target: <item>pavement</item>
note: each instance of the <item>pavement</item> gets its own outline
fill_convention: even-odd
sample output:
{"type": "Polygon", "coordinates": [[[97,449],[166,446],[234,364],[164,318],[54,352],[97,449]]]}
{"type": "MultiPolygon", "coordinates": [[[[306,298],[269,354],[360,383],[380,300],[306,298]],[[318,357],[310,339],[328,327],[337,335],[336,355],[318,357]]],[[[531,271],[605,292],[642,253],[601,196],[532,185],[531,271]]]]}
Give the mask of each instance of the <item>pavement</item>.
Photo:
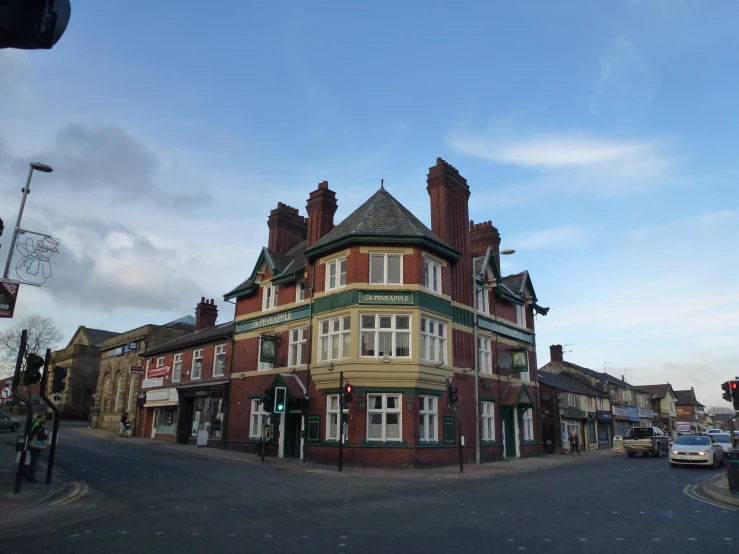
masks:
{"type": "Polygon", "coordinates": [[[714,476],[699,483],[690,488],[689,492],[705,501],[712,502],[720,506],[739,510],[739,494],[732,494],[729,490],[727,474],[723,471],[721,474],[714,476]]]}
{"type": "Polygon", "coordinates": [[[111,438],[82,428],[62,427],[58,466],[80,487],[76,494],[14,515],[15,522],[0,518],[0,551],[4,554],[53,551],[57,554],[104,552],[108,554],[179,552],[371,553],[401,551],[411,552],[580,553],[690,553],[737,549],[739,541],[738,511],[698,499],[688,492],[726,472],[722,469],[696,468],[670,469],[666,458],[630,458],[602,453],[579,458],[552,457],[488,464],[499,472],[460,479],[437,478],[442,472],[415,477],[416,472],[386,473],[310,473],[314,468],[286,470],[279,461],[261,463],[245,455],[231,459],[231,453],[206,449],[197,450],[133,438],[111,438]],[[33,512],[34,529],[18,523],[33,512]]]}

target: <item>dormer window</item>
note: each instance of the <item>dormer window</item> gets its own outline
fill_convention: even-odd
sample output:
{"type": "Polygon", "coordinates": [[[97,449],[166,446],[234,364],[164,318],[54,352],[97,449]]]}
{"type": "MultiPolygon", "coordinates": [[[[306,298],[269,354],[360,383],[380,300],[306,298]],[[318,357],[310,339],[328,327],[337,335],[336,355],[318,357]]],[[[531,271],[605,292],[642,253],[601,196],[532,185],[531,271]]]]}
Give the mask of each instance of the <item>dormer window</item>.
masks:
{"type": "Polygon", "coordinates": [[[271,284],[263,286],[263,311],[269,310],[277,307],[277,293],[278,289],[277,285],[272,285],[271,284]]]}

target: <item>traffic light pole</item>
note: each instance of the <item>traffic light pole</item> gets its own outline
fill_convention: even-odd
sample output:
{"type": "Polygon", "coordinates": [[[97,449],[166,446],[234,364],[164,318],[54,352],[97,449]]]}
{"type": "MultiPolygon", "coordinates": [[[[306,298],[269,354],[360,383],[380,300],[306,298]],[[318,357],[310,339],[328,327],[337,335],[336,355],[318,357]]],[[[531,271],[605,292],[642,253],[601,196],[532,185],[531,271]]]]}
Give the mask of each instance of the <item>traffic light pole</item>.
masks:
{"type": "Polygon", "coordinates": [[[51,484],[53,471],[58,431],[59,427],[60,411],[58,407],[46,396],[46,389],[51,361],[51,349],[47,348],[45,358],[44,370],[40,386],[40,396],[54,413],[53,432],[51,440],[47,466],[46,485],[51,484]]]}
{"type": "Polygon", "coordinates": [[[23,448],[20,453],[20,457],[16,475],[15,487],[14,492],[17,494],[21,492],[22,481],[25,473],[25,463],[28,446],[28,438],[31,431],[33,416],[32,404],[29,398],[22,395],[18,392],[20,385],[20,373],[27,346],[27,330],[23,330],[19,347],[17,361],[13,381],[13,395],[27,407],[25,434],[23,448]]]}
{"type": "Polygon", "coordinates": [[[343,410],[344,384],[343,370],[340,374],[339,401],[339,415],[338,419],[339,429],[339,454],[338,471],[342,473],[343,465],[343,453],[344,431],[344,420],[343,422],[344,414],[343,410]]]}
{"type": "Polygon", "coordinates": [[[453,405],[450,393],[452,384],[451,386],[452,380],[448,376],[446,379],[446,384],[448,400],[448,408],[455,414],[457,421],[458,444],[459,456],[460,473],[463,473],[463,459],[462,436],[461,420],[458,407],[459,406],[453,405]]]}

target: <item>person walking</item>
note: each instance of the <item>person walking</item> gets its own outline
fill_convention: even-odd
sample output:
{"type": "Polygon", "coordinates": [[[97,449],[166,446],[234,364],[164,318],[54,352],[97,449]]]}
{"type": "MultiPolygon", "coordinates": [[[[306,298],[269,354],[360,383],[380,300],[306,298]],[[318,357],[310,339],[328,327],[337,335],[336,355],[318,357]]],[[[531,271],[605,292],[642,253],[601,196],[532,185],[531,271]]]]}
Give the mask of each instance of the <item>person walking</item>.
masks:
{"type": "Polygon", "coordinates": [[[46,428],[47,424],[47,416],[42,416],[38,422],[38,425],[33,427],[29,437],[28,450],[30,457],[30,463],[26,469],[26,479],[30,482],[39,482],[36,478],[36,470],[38,466],[42,452],[46,447],[48,437],[46,428]]]}
{"type": "Polygon", "coordinates": [[[572,430],[570,435],[571,453],[572,454],[576,451],[579,457],[581,454],[579,448],[579,438],[578,434],[576,430],[572,430]]]}
{"type": "Polygon", "coordinates": [[[124,412],[122,416],[121,416],[119,432],[119,436],[123,437],[126,436],[128,417],[128,413],[124,412]]]}

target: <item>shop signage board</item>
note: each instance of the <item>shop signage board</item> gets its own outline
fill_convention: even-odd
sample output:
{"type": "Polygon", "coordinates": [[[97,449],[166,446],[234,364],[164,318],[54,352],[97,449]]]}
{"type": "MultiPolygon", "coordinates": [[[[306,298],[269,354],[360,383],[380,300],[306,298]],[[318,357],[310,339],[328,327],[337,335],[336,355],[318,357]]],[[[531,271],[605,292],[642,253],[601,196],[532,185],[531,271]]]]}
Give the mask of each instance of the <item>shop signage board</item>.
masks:
{"type": "Polygon", "coordinates": [[[19,289],[20,282],[16,280],[6,279],[0,279],[0,318],[12,318],[14,314],[14,310],[19,289]]]}
{"type": "Polygon", "coordinates": [[[170,366],[158,366],[160,367],[149,368],[147,372],[147,378],[151,379],[153,378],[162,377],[168,374],[170,370],[170,366]]]}
{"type": "Polygon", "coordinates": [[[625,417],[629,418],[629,413],[628,408],[625,408],[613,406],[612,411],[614,416],[625,417]]]}
{"type": "Polygon", "coordinates": [[[528,358],[526,350],[512,351],[512,372],[528,372],[528,358]]]}
{"type": "Polygon", "coordinates": [[[263,336],[260,341],[260,362],[273,364],[276,363],[277,338],[265,337],[263,336]]]}
{"type": "Polygon", "coordinates": [[[611,414],[608,412],[602,411],[598,411],[597,414],[598,419],[606,421],[608,421],[612,419],[611,414]]]}
{"type": "Polygon", "coordinates": [[[581,410],[574,408],[565,408],[563,414],[564,417],[576,419],[585,419],[585,413],[581,410]]]}
{"type": "Polygon", "coordinates": [[[271,315],[237,322],[236,325],[236,333],[242,333],[266,327],[274,326],[309,317],[310,313],[310,306],[305,306],[300,308],[271,315]]]}
{"type": "Polygon", "coordinates": [[[408,293],[404,292],[392,293],[359,292],[359,296],[358,303],[365,305],[414,305],[415,301],[415,297],[414,293],[408,293]]]}
{"type": "Polygon", "coordinates": [[[503,336],[524,342],[533,344],[533,335],[529,333],[520,330],[486,318],[478,315],[478,324],[480,328],[484,329],[503,336]]]}
{"type": "Polygon", "coordinates": [[[129,367],[129,374],[134,375],[142,375],[143,373],[143,367],[141,366],[135,366],[133,365],[129,367]]]}
{"type": "Polygon", "coordinates": [[[623,453],[624,449],[623,441],[623,437],[619,435],[616,435],[613,440],[613,451],[618,454],[623,453]]]}
{"type": "Polygon", "coordinates": [[[157,378],[151,379],[144,379],[142,384],[142,388],[150,388],[159,387],[163,385],[163,378],[157,378]]]}

